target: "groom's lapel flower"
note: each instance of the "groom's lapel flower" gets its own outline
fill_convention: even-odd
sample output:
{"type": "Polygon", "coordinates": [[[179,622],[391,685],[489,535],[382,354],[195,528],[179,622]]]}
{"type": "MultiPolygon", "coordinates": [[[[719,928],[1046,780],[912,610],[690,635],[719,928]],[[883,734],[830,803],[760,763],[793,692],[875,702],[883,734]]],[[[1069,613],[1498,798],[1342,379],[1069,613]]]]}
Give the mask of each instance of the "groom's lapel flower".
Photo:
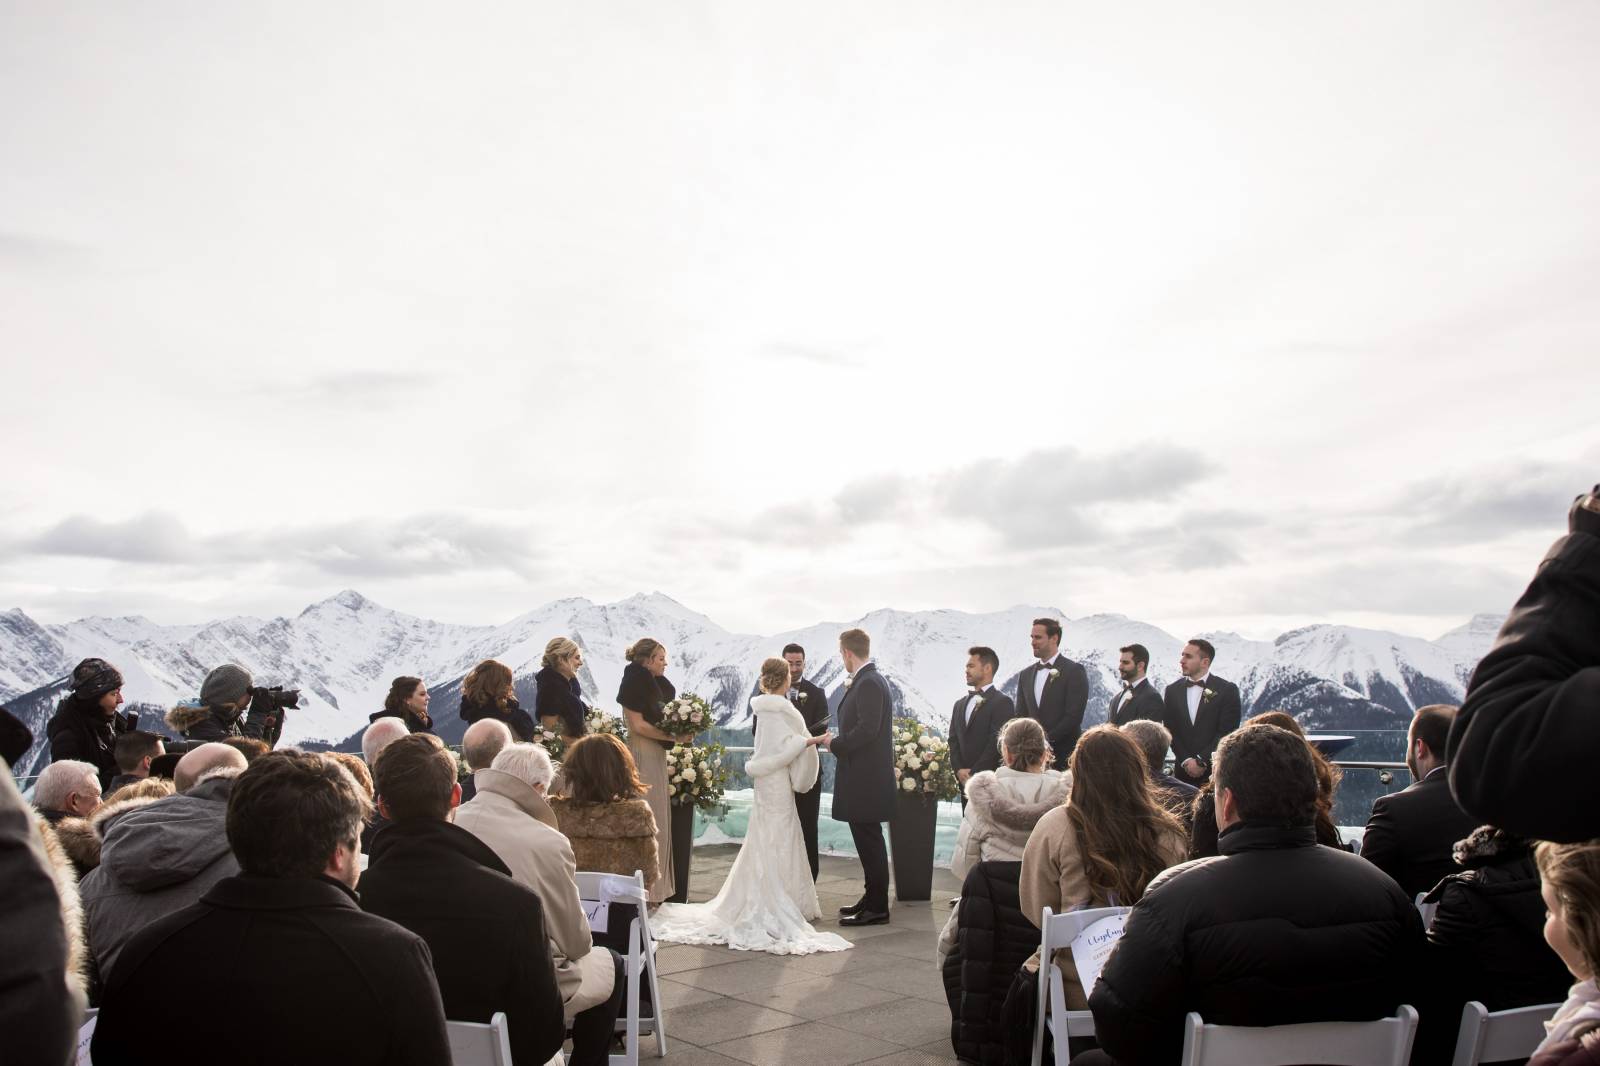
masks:
{"type": "Polygon", "coordinates": [[[1208,687],[1203,690],[1202,697],[1202,703],[1210,700],[1214,697],[1215,693],[1213,690],[1208,687]]]}
{"type": "Polygon", "coordinates": [[[1060,671],[1056,667],[1049,670],[1048,680],[1053,680],[1058,679],[1060,675],[1060,671]]]}
{"type": "Polygon", "coordinates": [[[847,676],[843,682],[843,688],[848,689],[851,685],[853,681],[853,677],[847,676]]]}

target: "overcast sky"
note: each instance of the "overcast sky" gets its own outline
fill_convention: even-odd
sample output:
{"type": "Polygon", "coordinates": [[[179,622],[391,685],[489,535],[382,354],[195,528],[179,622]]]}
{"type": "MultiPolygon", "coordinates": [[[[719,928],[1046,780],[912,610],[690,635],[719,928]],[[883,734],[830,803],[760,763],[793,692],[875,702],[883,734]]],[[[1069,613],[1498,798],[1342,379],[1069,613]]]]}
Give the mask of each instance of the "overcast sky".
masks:
{"type": "Polygon", "coordinates": [[[1599,7],[1589,2],[1388,4],[818,3],[46,3],[0,0],[0,602],[52,622],[100,612],[188,622],[239,613],[288,613],[349,586],[389,606],[448,621],[498,622],[562,595],[609,599],[659,589],[734,629],[767,632],[885,607],[990,610],[1024,602],[1130,615],[1179,632],[1229,628],[1260,637],[1315,620],[1381,626],[1428,637],[1515,599],[1579,490],[1600,479],[1599,7]]]}

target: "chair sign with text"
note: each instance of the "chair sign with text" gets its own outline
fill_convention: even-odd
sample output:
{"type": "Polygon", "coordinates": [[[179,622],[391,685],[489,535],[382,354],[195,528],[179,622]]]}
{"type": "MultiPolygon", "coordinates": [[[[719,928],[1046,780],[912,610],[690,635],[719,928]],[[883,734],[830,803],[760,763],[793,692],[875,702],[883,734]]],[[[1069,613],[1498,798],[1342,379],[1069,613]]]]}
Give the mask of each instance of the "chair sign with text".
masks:
{"type": "Polygon", "coordinates": [[[1122,936],[1127,914],[1117,914],[1100,919],[1082,930],[1071,942],[1071,951],[1082,987],[1087,995],[1092,990],[1106,961],[1122,936]]]}
{"type": "Polygon", "coordinates": [[[594,901],[584,899],[580,902],[592,932],[603,933],[608,932],[608,920],[610,904],[610,900],[594,901]]]}

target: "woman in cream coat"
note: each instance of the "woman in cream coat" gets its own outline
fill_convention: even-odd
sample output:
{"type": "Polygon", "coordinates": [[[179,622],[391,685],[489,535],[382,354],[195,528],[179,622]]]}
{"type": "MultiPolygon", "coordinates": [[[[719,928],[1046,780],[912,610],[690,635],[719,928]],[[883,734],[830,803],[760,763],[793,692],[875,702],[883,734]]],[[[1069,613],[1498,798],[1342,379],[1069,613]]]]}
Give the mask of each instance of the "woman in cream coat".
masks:
{"type": "Polygon", "coordinates": [[[794,798],[795,793],[809,791],[820,772],[816,747],[827,737],[811,737],[803,717],[785,697],[791,679],[787,662],[768,658],[761,669],[761,694],[750,703],[759,721],[754,753],[744,766],[754,785],[754,801],[745,839],[724,884],[711,902],[695,905],[664,904],[652,919],[652,929],[658,941],[700,944],[726,944],[729,948],[781,954],[802,954],[849,949],[852,943],[834,934],[817,932],[808,922],[821,916],[794,798]]]}

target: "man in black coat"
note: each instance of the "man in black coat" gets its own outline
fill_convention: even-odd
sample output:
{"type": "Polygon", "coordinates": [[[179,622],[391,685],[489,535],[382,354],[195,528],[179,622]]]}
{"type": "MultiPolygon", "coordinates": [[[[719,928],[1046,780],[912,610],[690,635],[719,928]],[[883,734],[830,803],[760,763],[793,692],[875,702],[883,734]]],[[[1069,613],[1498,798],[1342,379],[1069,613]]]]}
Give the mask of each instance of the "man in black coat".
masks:
{"type": "Polygon", "coordinates": [[[863,630],[853,628],[840,635],[840,654],[851,680],[838,709],[838,734],[825,742],[837,759],[831,818],[848,823],[864,875],[864,894],[857,903],[840,909],[842,925],[881,925],[889,921],[889,866],[882,824],[893,817],[896,804],[893,749],[892,696],[886,681],[870,660],[870,638],[863,630]]]}
{"type": "Polygon", "coordinates": [[[1180,657],[1181,678],[1165,689],[1163,723],[1172,735],[1172,749],[1175,759],[1174,777],[1197,788],[1210,777],[1212,756],[1221,740],[1239,728],[1241,717],[1241,698],[1236,684],[1210,673],[1215,650],[1211,642],[1196,637],[1186,643],[1180,657]]]}
{"type": "Polygon", "coordinates": [[[1164,698],[1147,679],[1150,654],[1144,645],[1136,643],[1120,649],[1118,672],[1123,687],[1112,698],[1108,706],[1107,722],[1120,727],[1136,720],[1164,721],[1164,698]]]}
{"type": "MultiPolygon", "coordinates": [[[[788,643],[781,654],[790,667],[791,685],[788,698],[800,713],[811,735],[822,736],[828,730],[829,710],[827,695],[819,686],[804,678],[806,655],[804,648],[796,643],[788,643]]],[[[795,802],[812,876],[814,882],[820,873],[818,835],[820,801],[823,789],[823,775],[819,772],[816,783],[807,792],[795,794],[795,802]]],[[[761,694],[759,681],[750,698],[761,694]]],[[[751,718],[753,736],[759,719],[751,718]]]]}
{"type": "Polygon", "coordinates": [[[123,677],[116,667],[101,658],[87,658],[78,663],[71,675],[69,696],[62,701],[46,727],[52,761],[77,760],[96,766],[103,792],[118,773],[115,751],[117,737],[135,727],[137,717],[120,714],[116,709],[123,701],[121,692],[123,677]]]}
{"type": "Polygon", "coordinates": [[[1447,765],[1443,759],[1446,742],[1457,709],[1447,705],[1431,705],[1417,709],[1409,727],[1406,762],[1415,783],[1399,793],[1375,799],[1362,843],[1361,855],[1392,877],[1411,896],[1431,890],[1442,878],[1461,871],[1453,859],[1453,846],[1477,828],[1477,820],[1462,810],[1449,790],[1447,765]]]}
{"type": "Polygon", "coordinates": [[[986,646],[970,647],[964,674],[970,691],[955,702],[948,732],[951,764],[962,792],[961,799],[964,808],[966,803],[964,791],[967,780],[975,773],[996,770],[1000,764],[998,733],[1017,712],[1013,701],[992,684],[1000,662],[996,652],[986,646]]]}
{"type": "Polygon", "coordinates": [[[1388,1016],[1414,993],[1423,941],[1422,923],[1413,903],[1388,876],[1352,854],[1316,844],[1314,824],[1318,787],[1309,749],[1300,738],[1272,726],[1252,726],[1228,736],[1216,753],[1220,855],[1183,864],[1158,875],[1131,912],[1122,937],[1088,999],[1103,1053],[1121,1066],[1168,1066],[1180,1058],[1186,1013],[1196,1011],[1207,1022],[1241,1027],[1326,1021],[1363,1021],[1388,1016]]]}
{"type": "Polygon", "coordinates": [[[385,919],[361,911],[352,888],[358,876],[358,837],[368,800],[346,770],[324,755],[285,750],[261,756],[236,779],[228,805],[227,836],[242,873],[217,882],[198,902],[149,924],[128,942],[107,978],[91,1050],[95,1062],[160,1066],[208,1066],[220,1062],[274,1066],[295,1062],[433,1066],[451,1061],[446,1022],[428,946],[420,937],[385,919]],[[170,1016],[176,991],[213,1006],[183,1011],[181,1039],[165,1039],[151,1020],[170,1016]]]}
{"type": "MultiPolygon", "coordinates": [[[[497,1011],[506,1013],[513,1059],[516,1064],[543,1064],[559,1050],[564,1038],[563,1007],[546,930],[542,903],[536,891],[514,880],[508,867],[485,842],[447,820],[460,798],[453,759],[436,736],[418,732],[389,744],[374,769],[377,803],[391,825],[373,841],[369,867],[360,878],[361,908],[404,926],[427,941],[447,1017],[456,1021],[488,1022],[497,1011]],[[457,906],[440,906],[441,899],[458,901],[457,906]]],[[[604,1063],[611,1033],[601,1033],[598,1062],[604,1063]]]]}
{"type": "Polygon", "coordinates": [[[1037,660],[1019,674],[1016,705],[1016,716],[1035,718],[1043,727],[1054,754],[1054,768],[1064,770],[1081,733],[1088,692],[1087,673],[1082,665],[1059,654],[1062,630],[1059,620],[1041,617],[1033,622],[1030,635],[1031,648],[1037,660]]]}
{"type": "Polygon", "coordinates": [[[1600,484],[1575,501],[1569,513],[1569,535],[1556,542],[1504,624],[1492,649],[1478,664],[1447,742],[1450,785],[1461,805],[1477,819],[1530,839],[1574,842],[1600,837],[1600,806],[1593,802],[1592,772],[1600,762],[1600,484]]]}

